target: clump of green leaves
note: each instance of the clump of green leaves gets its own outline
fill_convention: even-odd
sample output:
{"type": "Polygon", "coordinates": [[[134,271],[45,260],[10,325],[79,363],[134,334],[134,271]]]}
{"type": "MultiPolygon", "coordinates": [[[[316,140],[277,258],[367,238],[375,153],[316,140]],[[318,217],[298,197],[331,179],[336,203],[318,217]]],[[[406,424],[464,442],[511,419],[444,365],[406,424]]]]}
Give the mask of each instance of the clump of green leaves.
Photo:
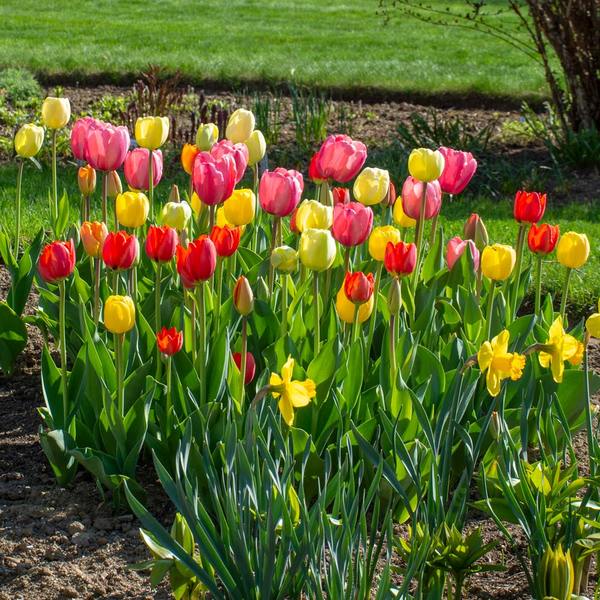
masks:
{"type": "Polygon", "coordinates": [[[42,88],[32,73],[24,69],[12,68],[7,68],[0,71],[0,91],[2,91],[11,104],[15,105],[22,104],[29,104],[33,101],[38,100],[42,97],[42,88]]]}

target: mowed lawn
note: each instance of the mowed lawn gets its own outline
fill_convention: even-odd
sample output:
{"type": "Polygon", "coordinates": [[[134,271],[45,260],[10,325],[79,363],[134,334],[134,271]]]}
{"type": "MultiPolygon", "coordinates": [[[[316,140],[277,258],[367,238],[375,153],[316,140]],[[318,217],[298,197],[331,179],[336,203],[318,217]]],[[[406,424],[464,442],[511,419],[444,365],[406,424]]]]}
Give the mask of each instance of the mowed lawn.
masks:
{"type": "MultiPolygon", "coordinates": [[[[555,205],[550,196],[544,222],[560,224],[561,232],[572,230],[588,234],[591,245],[591,253],[588,263],[572,279],[570,299],[578,313],[589,312],[600,296],[600,254],[598,250],[600,242],[600,201],[579,204],[555,205]]],[[[517,231],[517,227],[512,215],[512,198],[491,201],[487,198],[475,198],[466,196],[450,202],[446,201],[442,209],[441,220],[446,240],[455,235],[462,235],[463,224],[472,212],[477,212],[483,217],[489,232],[491,241],[514,244],[517,231]]],[[[48,229],[49,218],[48,203],[51,180],[48,166],[41,172],[28,165],[25,174],[23,189],[23,236],[30,240],[41,227],[48,229]]],[[[0,169],[0,225],[13,231],[15,211],[14,207],[16,168],[11,165],[2,165],[0,169]]],[[[66,189],[71,200],[71,220],[76,221],[78,214],[79,193],[76,182],[76,167],[70,166],[59,168],[59,191],[66,189]]],[[[558,296],[564,280],[564,270],[553,258],[544,265],[544,288],[558,296]]],[[[182,190],[187,188],[187,180],[182,175],[178,178],[169,177],[156,188],[156,204],[166,203],[171,183],[177,182],[182,190]]],[[[97,218],[99,218],[100,195],[97,189],[94,203],[97,218]]],[[[311,197],[313,186],[307,182],[304,197],[311,197]]],[[[247,180],[242,185],[251,183],[247,180]]]]}
{"type": "MultiPolygon", "coordinates": [[[[509,45],[479,32],[427,24],[402,17],[387,26],[378,11],[378,0],[261,0],[126,0],[52,0],[3,0],[0,4],[0,66],[25,67],[45,76],[67,75],[74,81],[92,76],[116,80],[136,77],[148,64],[158,64],[173,72],[178,69],[195,82],[212,81],[241,85],[245,82],[273,83],[290,81],[333,88],[357,88],[423,94],[475,92],[496,97],[539,98],[547,93],[541,67],[509,45]]],[[[508,12],[496,20],[519,35],[516,18],[508,12]]],[[[436,7],[464,7],[465,2],[433,0],[436,7]]],[[[507,4],[501,0],[491,0],[489,11],[507,4]]]]}

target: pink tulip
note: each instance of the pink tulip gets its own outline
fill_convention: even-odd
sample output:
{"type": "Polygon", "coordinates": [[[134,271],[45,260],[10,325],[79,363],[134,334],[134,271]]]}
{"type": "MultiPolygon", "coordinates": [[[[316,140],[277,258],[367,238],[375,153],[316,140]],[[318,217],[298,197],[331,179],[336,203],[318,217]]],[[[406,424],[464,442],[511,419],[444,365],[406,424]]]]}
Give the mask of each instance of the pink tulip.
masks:
{"type": "MultiPolygon", "coordinates": [[[[149,175],[148,171],[149,163],[149,155],[148,150],[141,148],[136,148],[127,153],[124,163],[124,172],[127,183],[132,189],[144,191],[148,191],[149,175]]],[[[156,187],[162,178],[163,170],[163,158],[161,150],[157,150],[152,152],[153,160],[153,186],[156,187]]]]}
{"type": "Polygon", "coordinates": [[[208,152],[204,151],[197,154],[194,160],[192,176],[194,190],[202,202],[210,206],[218,205],[230,197],[236,184],[237,172],[235,160],[231,153],[225,153],[221,156],[217,158],[208,152]]]}
{"type": "Polygon", "coordinates": [[[314,159],[313,170],[325,178],[344,183],[349,181],[354,178],[362,167],[367,157],[367,150],[365,145],[361,142],[352,140],[349,136],[343,135],[330,135],[323,143],[314,159]]]}
{"type": "Polygon", "coordinates": [[[225,139],[214,144],[210,151],[210,154],[217,159],[219,159],[226,154],[230,154],[233,158],[235,162],[237,175],[236,178],[236,185],[242,179],[247,167],[249,156],[248,147],[243,143],[234,144],[230,141],[225,139]]]}
{"type": "Polygon", "coordinates": [[[75,122],[72,129],[70,139],[71,148],[75,159],[82,161],[87,161],[85,153],[85,144],[88,132],[102,123],[91,117],[84,117],[75,122]]]}
{"type": "Polygon", "coordinates": [[[471,240],[462,240],[458,235],[448,241],[447,247],[446,258],[448,269],[452,269],[465,251],[467,247],[469,247],[476,272],[479,269],[480,255],[475,243],[471,240]]]}
{"type": "Polygon", "coordinates": [[[344,246],[349,247],[356,246],[363,243],[367,238],[371,231],[373,223],[373,212],[371,208],[363,205],[358,202],[350,202],[346,204],[338,204],[334,205],[332,232],[334,239],[344,246]]]}
{"type": "Polygon", "coordinates": [[[302,174],[294,170],[287,170],[280,167],[272,171],[265,171],[261,178],[259,188],[259,198],[261,206],[266,212],[280,217],[284,217],[292,213],[299,203],[304,186],[302,174]]]}
{"type": "Polygon", "coordinates": [[[471,153],[467,152],[459,151],[444,147],[440,147],[439,150],[444,157],[445,161],[445,166],[439,181],[442,191],[449,194],[454,195],[461,193],[470,181],[475,173],[477,168],[477,162],[471,153]]]}
{"type": "MultiPolygon", "coordinates": [[[[408,176],[403,185],[402,190],[402,203],[405,214],[411,218],[415,219],[419,219],[422,194],[424,184],[411,176],[408,176]]],[[[431,219],[439,213],[441,208],[441,189],[438,180],[427,183],[427,187],[425,211],[425,219],[431,219]]]]}
{"type": "Polygon", "coordinates": [[[96,126],[88,128],[85,143],[85,158],[94,169],[102,171],[115,171],[120,168],[123,163],[129,147],[130,141],[129,133],[126,127],[122,126],[116,126],[98,121],[96,126]]]}

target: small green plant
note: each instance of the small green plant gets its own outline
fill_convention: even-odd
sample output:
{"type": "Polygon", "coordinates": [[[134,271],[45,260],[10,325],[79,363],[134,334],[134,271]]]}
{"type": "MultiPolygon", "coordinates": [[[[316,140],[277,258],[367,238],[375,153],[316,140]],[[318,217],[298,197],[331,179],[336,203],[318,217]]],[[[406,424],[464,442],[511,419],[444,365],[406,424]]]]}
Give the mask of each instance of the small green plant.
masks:
{"type": "Polygon", "coordinates": [[[23,104],[29,104],[33,101],[39,100],[42,96],[42,89],[32,73],[24,69],[9,68],[0,71],[0,91],[3,91],[10,103],[14,105],[23,104]]]}
{"type": "Polygon", "coordinates": [[[332,105],[331,100],[322,93],[315,92],[311,90],[303,90],[291,84],[290,89],[292,104],[292,113],[295,129],[296,141],[301,147],[306,149],[324,140],[327,134],[327,123],[332,111],[332,105]]]}
{"type": "Polygon", "coordinates": [[[91,105],[90,109],[92,116],[104,121],[114,122],[122,124],[127,123],[127,108],[132,99],[132,94],[124,96],[119,95],[105,94],[91,105]]]}
{"type": "Polygon", "coordinates": [[[269,146],[279,143],[281,130],[281,96],[272,94],[261,94],[255,93],[253,111],[256,118],[256,127],[261,130],[265,138],[266,142],[269,146]]]}

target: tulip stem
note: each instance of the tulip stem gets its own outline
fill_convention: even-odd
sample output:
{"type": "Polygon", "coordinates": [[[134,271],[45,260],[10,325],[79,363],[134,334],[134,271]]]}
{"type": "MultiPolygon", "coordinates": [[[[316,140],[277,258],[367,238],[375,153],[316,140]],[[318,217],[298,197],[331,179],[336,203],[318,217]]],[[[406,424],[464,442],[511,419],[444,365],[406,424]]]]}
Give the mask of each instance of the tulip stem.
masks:
{"type": "Polygon", "coordinates": [[[567,271],[563,287],[561,300],[560,311],[560,316],[564,324],[565,318],[566,308],[569,286],[572,272],[572,268],[567,268],[567,271]]]}
{"type": "Polygon", "coordinates": [[[14,248],[14,253],[15,259],[18,259],[20,236],[21,212],[21,200],[22,178],[24,166],[24,160],[19,160],[18,172],[17,176],[16,197],[16,224],[14,248]]]}
{"type": "Polygon", "coordinates": [[[154,192],[153,177],[154,179],[153,168],[153,152],[151,148],[147,151],[149,152],[148,183],[148,194],[150,213],[150,221],[154,222],[154,204],[153,200],[154,192]]]}
{"type": "Polygon", "coordinates": [[[350,271],[350,267],[351,249],[353,249],[349,246],[345,248],[344,261],[344,269],[345,273],[350,271]]]}
{"type": "Polygon", "coordinates": [[[391,384],[392,382],[391,390],[395,386],[396,380],[397,367],[396,362],[396,349],[397,327],[397,314],[390,314],[390,354],[391,376],[391,384]]]}
{"type": "Polygon", "coordinates": [[[119,273],[116,269],[113,273],[113,294],[118,296],[119,292],[119,273]]]}
{"type": "Polygon", "coordinates": [[[540,318],[541,308],[541,288],[542,266],[542,256],[538,254],[536,265],[536,282],[535,305],[535,314],[538,319],[540,318]]]}
{"type": "Polygon", "coordinates": [[[590,472],[591,477],[594,478],[596,473],[596,463],[598,456],[598,442],[594,434],[593,427],[593,420],[591,406],[589,374],[589,368],[588,345],[589,338],[586,334],[584,345],[585,350],[584,355],[584,391],[586,406],[586,423],[588,443],[588,448],[590,472]]]}
{"type": "Polygon", "coordinates": [[[243,315],[242,319],[241,342],[241,350],[240,373],[240,405],[242,408],[244,403],[245,389],[245,379],[247,359],[247,317],[243,315]]]}
{"type": "Polygon", "coordinates": [[[191,324],[192,346],[192,358],[193,364],[196,364],[197,356],[197,341],[196,318],[196,304],[191,292],[185,292],[190,302],[191,314],[191,324]]]}
{"type": "Polygon", "coordinates": [[[275,216],[272,229],[272,235],[269,254],[268,258],[269,262],[268,282],[269,290],[269,298],[273,297],[274,279],[274,267],[270,259],[272,255],[276,245],[280,225],[281,217],[275,216]]]}
{"type": "Polygon", "coordinates": [[[370,318],[365,358],[366,363],[367,365],[370,354],[370,350],[374,335],[375,324],[377,313],[379,289],[380,289],[380,283],[384,262],[378,262],[378,266],[376,274],[373,298],[374,303],[373,308],[373,312],[370,318]]]}
{"type": "Polygon", "coordinates": [[[107,205],[108,183],[108,172],[104,170],[102,180],[102,219],[108,228],[107,215],[107,205]]]}
{"type": "Polygon", "coordinates": [[[491,287],[488,293],[487,319],[487,334],[486,341],[492,340],[491,339],[492,325],[494,304],[496,287],[495,283],[492,279],[490,282],[491,287]]]}
{"type": "Polygon", "coordinates": [[[100,258],[94,258],[94,302],[93,311],[94,323],[97,330],[99,318],[100,281],[101,275],[101,263],[100,258]]]}
{"type": "Polygon", "coordinates": [[[353,323],[352,336],[352,342],[357,340],[359,336],[360,325],[359,324],[359,313],[360,305],[355,302],[354,307],[353,323]]]}
{"type": "Polygon", "coordinates": [[[66,336],[66,301],[65,280],[58,281],[59,295],[59,345],[60,357],[63,407],[63,428],[67,430],[68,406],[67,379],[67,359],[66,336]]]}
{"type": "Polygon", "coordinates": [[[318,273],[317,271],[313,271],[313,292],[314,314],[314,322],[315,320],[314,329],[314,355],[316,359],[320,351],[320,325],[319,302],[319,296],[318,273]]]}
{"type": "Polygon", "coordinates": [[[204,283],[202,280],[197,287],[198,312],[199,328],[199,339],[197,359],[197,368],[200,381],[201,404],[204,404],[206,399],[206,325],[205,302],[205,297],[204,283]]]}
{"type": "Polygon", "coordinates": [[[423,236],[424,232],[427,191],[428,182],[422,182],[423,189],[421,199],[419,215],[415,232],[415,243],[417,252],[416,263],[416,267],[414,271],[414,290],[416,291],[420,271],[422,252],[423,236]]]}
{"type": "MultiPolygon", "coordinates": [[[[161,264],[158,260],[156,265],[155,282],[155,333],[158,334],[161,328],[161,315],[160,311],[161,297],[161,264]]],[[[160,351],[157,344],[156,352],[157,350],[157,379],[159,378],[161,369],[161,362],[160,351]]],[[[166,376],[170,376],[168,372],[166,376]]]]}
{"type": "MultiPolygon", "coordinates": [[[[172,357],[167,355],[166,366],[166,385],[167,389],[166,392],[165,415],[165,421],[167,437],[171,429],[172,413],[172,357]]],[[[160,353],[159,355],[159,361],[160,359],[160,353]]]]}
{"type": "Polygon", "coordinates": [[[524,243],[526,231],[526,223],[522,222],[519,225],[519,230],[517,240],[516,254],[517,252],[514,280],[515,284],[514,284],[512,300],[512,309],[510,315],[512,321],[516,316],[518,306],[517,305],[518,301],[520,280],[524,250],[524,243]]]}
{"type": "Polygon", "coordinates": [[[52,178],[54,210],[54,215],[55,223],[58,219],[58,198],[57,175],[57,129],[52,129],[52,178]]]}
{"type": "Polygon", "coordinates": [[[282,316],[281,320],[282,332],[283,339],[287,336],[288,324],[288,274],[284,273],[281,277],[281,294],[282,316]]]}
{"type": "Polygon", "coordinates": [[[431,230],[429,243],[430,247],[430,251],[432,247],[433,248],[436,238],[439,213],[433,217],[431,224],[431,230]]]}
{"type": "Polygon", "coordinates": [[[208,226],[209,233],[211,232],[215,224],[215,205],[210,205],[209,208],[209,228],[208,226]]]}
{"type": "Polygon", "coordinates": [[[216,275],[215,279],[217,287],[217,300],[215,310],[215,326],[214,331],[217,336],[219,329],[220,317],[222,298],[223,277],[224,267],[223,263],[224,261],[222,257],[217,257],[216,275]]]}
{"type": "Polygon", "coordinates": [[[119,414],[123,419],[125,415],[124,383],[123,354],[123,348],[124,334],[114,334],[115,355],[117,382],[117,402],[119,414]]]}

